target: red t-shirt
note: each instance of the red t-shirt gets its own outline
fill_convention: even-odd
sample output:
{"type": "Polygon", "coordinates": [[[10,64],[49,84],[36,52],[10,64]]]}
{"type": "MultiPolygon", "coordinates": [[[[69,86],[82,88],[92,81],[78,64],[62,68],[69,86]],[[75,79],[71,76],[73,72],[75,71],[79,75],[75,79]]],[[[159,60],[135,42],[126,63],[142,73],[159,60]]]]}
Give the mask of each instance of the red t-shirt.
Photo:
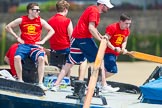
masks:
{"type": "MultiPolygon", "coordinates": [[[[119,22],[112,24],[106,27],[106,35],[107,33],[110,37],[111,36],[110,40],[109,40],[114,47],[120,47],[121,49],[121,46],[124,40],[128,35],[129,37],[130,31],[129,29],[121,30],[119,24],[119,22]]],[[[116,52],[108,47],[107,46],[106,53],[111,53],[116,55],[117,56],[120,54],[116,52]]]]}
{"type": "Polygon", "coordinates": [[[32,20],[27,17],[29,16],[24,16],[20,17],[22,18],[22,23],[19,25],[21,30],[21,38],[24,40],[25,44],[35,44],[35,42],[40,41],[41,37],[42,29],[41,20],[40,22],[40,17],[33,19],[32,20]]]}
{"type": "Polygon", "coordinates": [[[95,22],[95,27],[97,27],[100,21],[100,14],[98,9],[97,6],[93,5],[94,6],[89,6],[83,13],[80,18],[75,28],[74,29],[72,36],[75,38],[92,38],[91,32],[90,34],[88,27],[89,25],[89,22],[95,22]]]}
{"type": "Polygon", "coordinates": [[[16,51],[18,47],[18,43],[16,43],[12,45],[7,52],[6,55],[8,57],[11,71],[11,73],[14,77],[15,76],[17,75],[16,72],[14,65],[14,58],[16,51]]]}
{"type": "Polygon", "coordinates": [[[48,20],[49,25],[51,25],[51,26],[55,31],[54,35],[49,39],[50,47],[55,50],[60,50],[65,49],[70,47],[70,40],[69,38],[67,29],[69,24],[71,20],[68,18],[60,14],[57,14],[55,15],[48,20]]]}

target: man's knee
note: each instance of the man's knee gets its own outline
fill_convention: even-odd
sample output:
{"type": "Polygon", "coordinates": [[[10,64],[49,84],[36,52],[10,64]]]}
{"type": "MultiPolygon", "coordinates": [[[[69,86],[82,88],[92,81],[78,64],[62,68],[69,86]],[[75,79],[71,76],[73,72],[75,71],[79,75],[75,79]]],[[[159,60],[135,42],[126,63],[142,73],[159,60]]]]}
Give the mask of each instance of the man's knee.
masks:
{"type": "Polygon", "coordinates": [[[38,59],[38,63],[43,63],[44,61],[44,57],[43,56],[39,56],[38,59]]]}
{"type": "Polygon", "coordinates": [[[17,62],[21,62],[21,56],[18,55],[14,57],[14,61],[17,62]]]}

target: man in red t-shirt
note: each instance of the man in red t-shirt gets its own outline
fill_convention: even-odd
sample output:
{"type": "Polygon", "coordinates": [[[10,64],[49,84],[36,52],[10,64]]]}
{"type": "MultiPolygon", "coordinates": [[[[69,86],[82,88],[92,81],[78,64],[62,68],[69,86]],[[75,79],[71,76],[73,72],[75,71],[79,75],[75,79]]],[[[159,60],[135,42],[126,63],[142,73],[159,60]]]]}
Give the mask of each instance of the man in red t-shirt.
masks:
{"type": "Polygon", "coordinates": [[[55,30],[55,34],[53,34],[53,36],[49,39],[50,47],[53,50],[58,51],[58,53],[65,53],[65,54],[70,52],[69,48],[70,46],[70,41],[73,30],[73,27],[72,22],[70,18],[66,17],[68,13],[68,10],[70,5],[67,1],[63,0],[61,0],[56,3],[56,7],[57,13],[48,20],[48,24],[52,26],[51,27],[55,30]]]}
{"type": "Polygon", "coordinates": [[[22,73],[22,63],[21,61],[30,56],[33,62],[38,63],[38,86],[42,88],[43,90],[47,90],[47,88],[43,85],[44,69],[45,64],[44,61],[45,61],[44,58],[45,53],[42,46],[39,45],[43,45],[54,33],[54,31],[50,25],[43,19],[39,16],[40,10],[40,8],[38,4],[36,3],[29,3],[26,8],[27,10],[27,15],[24,15],[12,21],[8,24],[6,25],[5,29],[15,37],[20,44],[19,45],[16,51],[14,59],[14,63],[16,72],[17,73],[18,81],[23,82],[22,73]],[[17,28],[15,27],[19,27],[21,31],[20,37],[17,33],[14,32],[14,28],[17,28]],[[44,28],[47,32],[43,39],[41,39],[42,33],[42,29],[44,28]]]}
{"type": "MultiPolygon", "coordinates": [[[[117,74],[117,63],[116,65],[117,55],[118,57],[120,53],[125,54],[127,53],[126,47],[127,43],[128,37],[130,34],[130,28],[129,30],[131,23],[131,17],[126,14],[122,14],[120,17],[120,21],[109,25],[106,28],[105,36],[109,37],[108,38],[108,46],[105,52],[104,60],[104,64],[106,72],[106,78],[107,78],[115,74],[116,72],[117,74]]],[[[107,87],[103,87],[102,91],[105,92],[106,92],[107,87]]]]}
{"type": "Polygon", "coordinates": [[[9,49],[6,54],[4,58],[4,61],[8,64],[10,65],[11,73],[13,77],[16,77],[17,76],[16,71],[14,65],[14,56],[16,51],[18,47],[18,43],[14,43],[9,49]]]}
{"type": "MultiPolygon", "coordinates": [[[[61,55],[65,55],[65,59],[64,57],[65,60],[70,52],[70,41],[73,30],[73,25],[71,19],[67,17],[68,11],[70,4],[65,0],[59,0],[56,4],[56,9],[57,13],[50,18],[49,17],[48,24],[55,30],[55,34],[53,34],[53,36],[49,39],[49,43],[51,51],[52,52],[54,52],[61,55]]],[[[59,68],[63,68],[61,67],[65,64],[58,64],[62,66],[58,66],[59,68]]],[[[67,76],[71,75],[70,74],[70,71],[69,74],[67,76]]],[[[49,56],[53,56],[52,54],[49,56]]],[[[56,60],[52,60],[50,61],[54,61],[56,60]]],[[[52,59],[52,58],[53,57],[49,58],[52,59]]]]}
{"type": "MultiPolygon", "coordinates": [[[[51,27],[55,30],[55,34],[53,34],[53,35],[49,40],[50,47],[52,51],[54,51],[59,54],[65,54],[66,56],[66,60],[70,52],[70,42],[73,30],[73,25],[71,19],[67,17],[68,12],[69,10],[68,11],[70,4],[65,0],[61,0],[56,3],[56,9],[57,13],[48,20],[49,25],[51,25],[51,27]]],[[[79,71],[84,71],[85,71],[84,67],[86,68],[87,63],[86,61],[81,64],[81,67],[79,71]]],[[[79,74],[79,80],[84,80],[84,75],[80,74],[81,73],[79,72],[80,76],[79,74]]],[[[70,71],[69,71],[67,76],[71,75],[70,74],[70,71]]],[[[84,72],[81,72],[82,73],[84,72]]]]}

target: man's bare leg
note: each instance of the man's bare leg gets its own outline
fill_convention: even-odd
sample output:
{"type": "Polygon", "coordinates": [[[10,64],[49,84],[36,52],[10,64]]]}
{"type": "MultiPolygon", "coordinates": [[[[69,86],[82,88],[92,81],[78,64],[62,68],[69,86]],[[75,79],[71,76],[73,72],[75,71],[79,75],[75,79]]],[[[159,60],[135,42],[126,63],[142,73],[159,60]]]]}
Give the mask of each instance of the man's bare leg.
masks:
{"type": "Polygon", "coordinates": [[[21,58],[18,54],[18,56],[15,56],[14,59],[14,64],[17,75],[18,79],[18,81],[23,82],[22,75],[22,67],[21,58]]]}
{"type": "Polygon", "coordinates": [[[44,61],[44,57],[43,56],[39,56],[38,59],[38,76],[40,85],[42,82],[43,84],[44,71],[45,64],[44,61]]]}
{"type": "Polygon", "coordinates": [[[9,65],[10,64],[9,59],[6,55],[4,58],[4,61],[9,65]]]}
{"type": "Polygon", "coordinates": [[[105,93],[108,92],[115,92],[119,90],[121,88],[117,87],[111,87],[108,83],[107,85],[106,78],[107,78],[115,74],[107,72],[104,70],[103,71],[104,65],[104,64],[103,62],[101,66],[102,70],[102,88],[101,92],[105,93]]]}
{"type": "Polygon", "coordinates": [[[104,66],[104,62],[103,61],[101,65],[102,73],[102,86],[108,85],[107,84],[106,79],[106,75],[104,66]]]}
{"type": "Polygon", "coordinates": [[[80,64],[79,69],[79,80],[85,81],[84,80],[85,76],[87,67],[87,60],[86,60],[80,64]]]}
{"type": "Polygon", "coordinates": [[[72,70],[70,68],[68,73],[67,71],[66,77],[69,77],[70,79],[70,74],[72,70]]]}
{"type": "Polygon", "coordinates": [[[69,73],[67,72],[70,72],[71,67],[72,69],[73,64],[66,63],[63,67],[57,79],[57,80],[54,85],[60,85],[60,83],[64,77],[65,76],[69,73]]]}

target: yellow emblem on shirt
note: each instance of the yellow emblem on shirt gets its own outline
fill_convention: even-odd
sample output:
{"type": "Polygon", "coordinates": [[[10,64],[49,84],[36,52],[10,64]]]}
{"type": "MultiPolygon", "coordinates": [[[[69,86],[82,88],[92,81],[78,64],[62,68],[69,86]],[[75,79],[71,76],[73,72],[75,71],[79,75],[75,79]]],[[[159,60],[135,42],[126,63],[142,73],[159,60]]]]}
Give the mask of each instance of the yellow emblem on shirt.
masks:
{"type": "Polygon", "coordinates": [[[27,32],[30,34],[36,34],[36,33],[35,30],[36,32],[36,27],[32,25],[29,25],[27,29],[27,32]]]}
{"type": "Polygon", "coordinates": [[[120,34],[118,34],[114,36],[117,36],[117,38],[115,42],[116,45],[118,45],[122,44],[124,37],[124,35],[120,34]]]}

